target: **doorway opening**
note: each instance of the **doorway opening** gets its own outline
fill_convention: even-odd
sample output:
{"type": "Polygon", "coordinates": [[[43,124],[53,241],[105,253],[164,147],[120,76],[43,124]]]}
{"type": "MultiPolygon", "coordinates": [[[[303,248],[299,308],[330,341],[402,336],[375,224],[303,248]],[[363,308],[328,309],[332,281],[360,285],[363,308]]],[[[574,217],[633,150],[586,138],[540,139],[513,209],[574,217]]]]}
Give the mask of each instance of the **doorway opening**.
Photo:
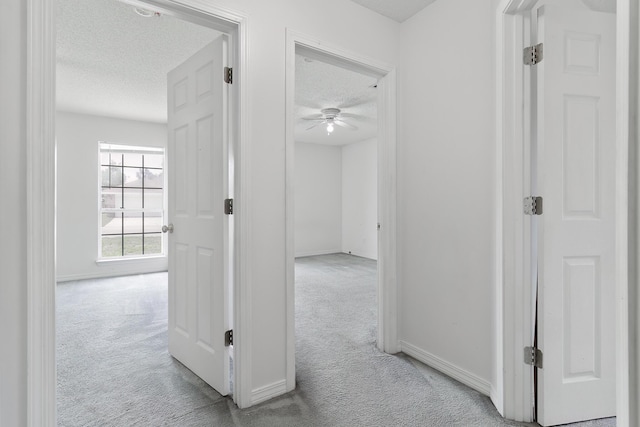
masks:
{"type": "MultiPolygon", "coordinates": [[[[56,255],[55,240],[55,178],[56,150],[54,145],[56,124],[55,86],[56,56],[55,34],[56,2],[34,2],[29,10],[31,36],[29,46],[30,70],[29,85],[32,89],[27,96],[28,106],[29,151],[33,154],[28,164],[33,197],[30,197],[30,222],[39,226],[29,234],[28,246],[32,252],[32,261],[29,267],[29,282],[28,339],[30,343],[28,351],[29,381],[27,385],[30,421],[35,424],[55,424],[56,403],[55,312],[56,255]]],[[[162,15],[178,17],[182,20],[207,27],[227,35],[229,42],[229,65],[235,68],[236,85],[230,88],[228,124],[229,150],[236,154],[237,158],[231,179],[235,184],[235,197],[241,197],[245,184],[242,152],[247,148],[241,142],[245,134],[240,118],[245,116],[245,92],[241,87],[245,77],[246,51],[246,20],[244,16],[209,5],[195,5],[187,2],[126,0],[122,2],[142,10],[143,15],[150,10],[162,15]]],[[[247,406],[249,401],[248,377],[241,375],[241,339],[235,340],[234,399],[239,406],[247,406]]],[[[236,329],[243,329],[243,324],[237,321],[243,311],[243,301],[233,297],[233,323],[236,329]]],[[[242,248],[234,242],[242,240],[239,229],[235,227],[233,236],[228,237],[232,253],[241,252],[242,248]]],[[[244,208],[236,210],[235,223],[244,223],[246,218],[244,208]]],[[[234,285],[230,290],[237,296],[242,284],[234,285]]],[[[98,164],[98,149],[92,159],[98,164]]],[[[236,263],[232,270],[241,268],[236,263]]]]}
{"type": "Polygon", "coordinates": [[[348,357],[357,351],[376,344],[377,242],[377,79],[298,54],[295,59],[295,183],[295,277],[296,361],[298,386],[321,395],[321,391],[314,388],[314,378],[322,377],[322,371],[340,356],[343,375],[358,375],[348,357]]]}
{"type": "MultiPolygon", "coordinates": [[[[375,279],[375,293],[377,297],[375,339],[378,348],[388,353],[398,353],[397,330],[395,238],[396,234],[395,143],[395,100],[396,92],[394,67],[362,57],[288,30],[287,35],[287,66],[286,70],[287,110],[286,219],[287,327],[287,390],[295,389],[295,292],[296,256],[313,254],[304,251],[344,252],[377,259],[375,279]],[[302,164],[315,158],[320,151],[327,157],[341,158],[340,180],[336,180],[337,165],[332,166],[336,173],[330,174],[324,182],[333,181],[334,191],[327,192],[327,197],[337,199],[336,190],[341,193],[339,210],[334,206],[327,206],[329,216],[333,217],[333,244],[326,240],[328,234],[320,232],[323,242],[312,239],[314,227],[308,227],[312,222],[310,214],[317,214],[310,206],[314,203],[322,203],[316,198],[304,200],[299,195],[300,185],[319,185],[318,176],[305,177],[312,163],[302,164]],[[356,109],[367,103],[355,96],[350,99],[330,99],[315,103],[304,97],[304,87],[299,87],[305,74],[316,67],[327,72],[344,73],[365,82],[363,96],[371,98],[376,115],[356,109]],[[341,148],[322,146],[317,141],[339,141],[338,129],[344,138],[362,127],[374,133],[356,145],[341,148]],[[364,202],[353,208],[353,195],[343,204],[346,191],[362,196],[367,191],[368,207],[364,202]],[[367,166],[358,160],[368,158],[367,166]],[[302,143],[306,138],[315,144],[302,143]],[[356,236],[343,234],[346,224],[346,231],[356,236]],[[353,210],[344,214],[344,207],[353,210]],[[318,139],[313,142],[313,130],[318,139]]],[[[318,82],[320,74],[313,81],[318,82]]],[[[321,168],[325,174],[328,168],[321,168]]]]}
{"type": "MultiPolygon", "coordinates": [[[[167,286],[165,303],[143,304],[157,299],[158,287],[148,282],[149,295],[139,296],[144,288],[119,287],[113,280],[113,292],[120,294],[124,311],[155,319],[159,327],[163,320],[167,333],[160,342],[167,342],[156,356],[173,368],[159,371],[158,375],[175,376],[178,369],[175,359],[224,396],[231,391],[232,346],[225,346],[224,333],[232,328],[231,295],[233,227],[222,210],[223,200],[233,192],[228,174],[231,169],[227,115],[229,83],[224,81],[224,67],[229,65],[227,38],[219,31],[153,10],[118,2],[58,0],[57,95],[58,274],[64,279],[82,279],[168,271],[168,281],[157,275],[158,283],[167,286]]],[[[91,310],[104,315],[102,322],[117,324],[119,332],[108,345],[112,351],[125,344],[134,355],[150,350],[148,325],[128,321],[109,310],[105,300],[105,310],[91,310]]],[[[81,400],[76,393],[84,388],[68,376],[74,367],[58,363],[60,419],[76,419],[81,408],[94,405],[86,392],[81,400]]],[[[116,353],[104,351],[91,355],[72,345],[73,335],[60,333],[59,361],[95,360],[97,371],[116,353]],[[74,347],[84,357],[71,357],[66,353],[74,347]]],[[[95,343],[83,349],[98,348],[108,335],[100,334],[100,320],[82,318],[96,327],[95,343]]],[[[71,314],[72,297],[60,298],[61,308],[71,314]]],[[[60,317],[60,331],[70,331],[69,317],[60,317]]],[[[64,286],[64,295],[72,289],[82,295],[78,286],[64,286]]],[[[75,282],[91,287],[95,282],[75,282]]],[[[127,284],[137,282],[130,275],[127,284]]]]}

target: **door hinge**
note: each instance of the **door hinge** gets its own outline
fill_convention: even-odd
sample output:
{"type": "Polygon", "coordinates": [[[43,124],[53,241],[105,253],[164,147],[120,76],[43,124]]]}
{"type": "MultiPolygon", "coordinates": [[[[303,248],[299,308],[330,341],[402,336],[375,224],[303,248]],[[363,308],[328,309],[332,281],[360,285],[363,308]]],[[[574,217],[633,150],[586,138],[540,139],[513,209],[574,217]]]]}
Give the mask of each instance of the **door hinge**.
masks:
{"type": "Polygon", "coordinates": [[[543,57],[543,43],[536,44],[538,45],[531,46],[524,48],[523,53],[523,59],[525,65],[535,65],[542,61],[543,57]]]}
{"type": "Polygon", "coordinates": [[[230,67],[224,67],[224,82],[230,84],[234,83],[233,82],[233,69],[230,67]]]}
{"type": "Polygon", "coordinates": [[[232,330],[227,330],[225,333],[225,347],[229,347],[229,346],[233,345],[233,330],[231,329],[232,330]]]}
{"type": "Polygon", "coordinates": [[[233,213],[233,199],[225,199],[224,204],[224,213],[227,215],[232,215],[233,213]]]}
{"type": "Polygon", "coordinates": [[[541,350],[534,347],[524,347],[524,362],[525,364],[534,366],[541,369],[543,368],[543,354],[541,350]]]}
{"type": "Polygon", "coordinates": [[[525,198],[523,202],[524,208],[524,215],[541,215],[543,212],[543,198],[539,196],[531,196],[525,198]]]}

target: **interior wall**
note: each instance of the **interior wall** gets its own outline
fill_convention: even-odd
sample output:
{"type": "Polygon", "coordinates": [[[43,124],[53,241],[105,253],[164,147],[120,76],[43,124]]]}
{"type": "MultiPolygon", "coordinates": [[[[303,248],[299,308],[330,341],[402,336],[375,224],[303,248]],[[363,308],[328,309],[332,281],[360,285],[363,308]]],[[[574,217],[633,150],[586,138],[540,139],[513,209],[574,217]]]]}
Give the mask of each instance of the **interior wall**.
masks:
{"type": "Polygon", "coordinates": [[[378,252],[377,235],[377,139],[374,138],[342,147],[342,252],[372,259],[377,259],[378,252]]]}
{"type": "Polygon", "coordinates": [[[99,239],[99,186],[98,145],[100,141],[126,145],[166,147],[167,133],[165,124],[144,122],[57,111],[56,118],[57,148],[57,261],[57,276],[59,281],[144,273],[167,270],[167,257],[142,260],[132,260],[113,262],[97,263],[99,239]]]}
{"type": "Polygon", "coordinates": [[[295,257],[336,253],[341,251],[342,233],[342,152],[340,147],[327,145],[304,143],[295,143],[295,187],[294,191],[295,209],[295,257]]]}
{"type": "Polygon", "coordinates": [[[398,169],[398,264],[401,276],[399,321],[402,350],[442,370],[486,394],[491,390],[494,331],[494,234],[495,196],[494,99],[494,8],[491,1],[463,0],[435,1],[401,26],[400,50],[402,59],[399,78],[400,83],[398,169]]]}
{"type": "Polygon", "coordinates": [[[27,273],[26,238],[27,233],[26,170],[26,79],[26,31],[26,2],[19,0],[0,1],[0,94],[0,147],[2,151],[0,158],[0,223],[4,225],[0,246],[0,325],[0,340],[2,347],[0,354],[0,426],[27,426],[27,400],[26,396],[27,370],[26,364],[27,344],[27,273]]]}

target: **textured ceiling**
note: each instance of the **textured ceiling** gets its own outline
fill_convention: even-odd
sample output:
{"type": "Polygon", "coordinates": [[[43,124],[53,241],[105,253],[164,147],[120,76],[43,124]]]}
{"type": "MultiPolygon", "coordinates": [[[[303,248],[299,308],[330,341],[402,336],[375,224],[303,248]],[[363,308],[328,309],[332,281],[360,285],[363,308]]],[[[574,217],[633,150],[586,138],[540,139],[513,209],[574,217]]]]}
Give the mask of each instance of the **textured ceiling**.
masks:
{"type": "MultiPolygon", "coordinates": [[[[57,102],[59,110],[155,122],[166,122],[166,73],[221,33],[167,16],[144,18],[137,15],[131,6],[115,0],[57,0],[57,102]]],[[[376,98],[375,79],[316,60],[310,60],[298,55],[296,59],[296,124],[295,131],[296,141],[337,145],[342,145],[376,136],[376,98]],[[336,126],[332,135],[327,135],[326,125],[306,130],[315,123],[302,117],[318,116],[322,108],[340,108],[346,122],[358,128],[353,130],[336,126]]]]}
{"type": "Polygon", "coordinates": [[[352,0],[352,1],[389,18],[401,23],[423,9],[436,0],[352,0]]]}
{"type": "Polygon", "coordinates": [[[301,142],[334,145],[343,145],[375,137],[377,133],[376,113],[377,109],[377,98],[376,79],[316,60],[311,60],[300,55],[296,55],[295,130],[296,141],[301,142]],[[331,134],[327,134],[326,125],[319,125],[312,129],[306,130],[317,122],[303,119],[320,116],[320,110],[325,108],[339,108],[345,122],[358,128],[355,130],[337,126],[331,134]]]}
{"type": "Polygon", "coordinates": [[[157,122],[166,122],[166,73],[172,69],[221,33],[167,16],[144,18],[135,13],[132,6],[113,0],[57,0],[57,105],[60,110],[157,122]]]}

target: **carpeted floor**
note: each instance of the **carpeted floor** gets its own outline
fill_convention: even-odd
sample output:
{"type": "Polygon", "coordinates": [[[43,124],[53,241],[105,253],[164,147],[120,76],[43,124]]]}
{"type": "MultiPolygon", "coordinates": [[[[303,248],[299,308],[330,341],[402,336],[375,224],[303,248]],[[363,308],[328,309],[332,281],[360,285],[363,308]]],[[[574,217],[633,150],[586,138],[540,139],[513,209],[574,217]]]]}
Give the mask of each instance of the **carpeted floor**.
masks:
{"type": "MultiPolygon", "coordinates": [[[[62,426],[243,426],[285,427],[290,426],[521,426],[530,425],[505,421],[499,415],[488,398],[408,357],[381,353],[375,346],[376,302],[374,261],[342,254],[297,259],[296,267],[296,349],[297,389],[291,393],[244,410],[239,410],[228,397],[222,397],[170,356],[167,351],[167,276],[163,273],[58,284],[57,303],[58,423],[62,426]]],[[[615,426],[615,419],[572,425],[584,427],[615,426]]]]}

